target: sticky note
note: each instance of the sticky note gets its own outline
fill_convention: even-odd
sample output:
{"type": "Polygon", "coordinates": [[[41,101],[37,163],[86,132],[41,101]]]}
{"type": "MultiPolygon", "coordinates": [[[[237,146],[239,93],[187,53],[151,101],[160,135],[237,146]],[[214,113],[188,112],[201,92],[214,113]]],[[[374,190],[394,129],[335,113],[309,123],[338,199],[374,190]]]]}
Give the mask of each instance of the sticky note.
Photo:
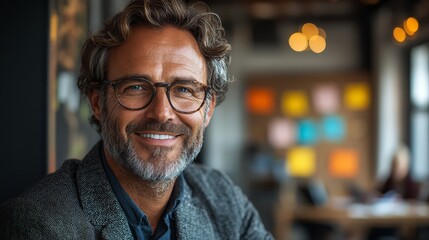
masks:
{"type": "Polygon", "coordinates": [[[274,93],[271,89],[265,88],[252,88],[247,91],[246,98],[246,102],[247,108],[250,113],[259,114],[269,114],[273,113],[274,109],[275,100],[273,99],[275,98],[274,93]]]}
{"type": "Polygon", "coordinates": [[[296,90],[298,91],[288,91],[282,94],[282,110],[283,114],[284,114],[291,117],[300,117],[304,116],[308,113],[309,109],[308,99],[307,95],[304,91],[300,91],[296,90]]]}
{"type": "Polygon", "coordinates": [[[313,175],[315,171],[316,167],[315,168],[316,159],[315,152],[313,148],[305,147],[296,147],[288,150],[286,155],[287,163],[286,165],[290,175],[296,177],[309,177],[313,175]]]}
{"type": "Polygon", "coordinates": [[[352,83],[348,84],[345,88],[344,97],[345,105],[351,110],[364,110],[368,109],[370,102],[370,92],[368,84],[363,82],[359,82],[357,83],[352,83]]]}
{"type": "Polygon", "coordinates": [[[357,151],[353,149],[337,149],[330,152],[329,163],[329,171],[330,175],[334,177],[347,178],[354,178],[358,174],[359,164],[359,156],[357,151]]]}
{"type": "Polygon", "coordinates": [[[322,85],[316,86],[313,90],[313,96],[312,100],[314,108],[316,111],[322,114],[328,114],[332,113],[337,112],[340,106],[340,100],[338,87],[334,86],[336,85],[330,84],[331,85],[325,84],[327,85],[322,85]]]}
{"type": "Polygon", "coordinates": [[[345,130],[346,128],[344,119],[340,116],[334,115],[329,115],[324,117],[323,117],[321,121],[321,126],[322,134],[325,140],[333,142],[338,142],[344,140],[345,136],[345,130]]]}
{"type": "Polygon", "coordinates": [[[296,137],[296,131],[295,129],[296,127],[294,122],[288,119],[284,118],[275,118],[269,122],[268,129],[268,140],[271,145],[275,148],[285,148],[295,143],[296,137]]]}
{"type": "Polygon", "coordinates": [[[298,121],[297,128],[297,142],[300,144],[304,145],[315,144],[318,140],[318,128],[316,124],[313,120],[308,119],[305,119],[298,121]]]}

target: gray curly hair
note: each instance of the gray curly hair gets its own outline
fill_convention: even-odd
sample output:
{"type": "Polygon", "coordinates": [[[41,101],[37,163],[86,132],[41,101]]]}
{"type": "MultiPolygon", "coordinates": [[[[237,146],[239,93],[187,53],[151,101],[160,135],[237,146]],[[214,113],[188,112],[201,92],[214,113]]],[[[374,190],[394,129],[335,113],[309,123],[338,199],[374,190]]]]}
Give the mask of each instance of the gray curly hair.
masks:
{"type": "MultiPolygon", "coordinates": [[[[101,96],[102,101],[104,101],[106,88],[102,81],[105,80],[107,72],[107,60],[110,52],[113,47],[120,45],[126,41],[130,33],[131,28],[136,25],[143,25],[158,28],[168,25],[174,26],[190,32],[195,38],[206,61],[208,75],[207,80],[213,91],[209,96],[211,100],[213,92],[216,98],[216,105],[220,104],[224,100],[228,85],[232,82],[232,78],[228,74],[228,65],[230,61],[231,46],[224,37],[224,30],[221,24],[221,20],[215,13],[211,12],[209,8],[205,3],[199,2],[190,5],[180,0],[134,0],[127,5],[124,10],[113,17],[104,27],[101,31],[86,40],[82,49],[81,65],[80,74],[78,80],[78,86],[83,97],[88,97],[89,93],[95,90],[105,92],[101,96]]],[[[98,133],[100,130],[100,123],[93,115],[90,120],[91,124],[96,125],[98,133]]]]}

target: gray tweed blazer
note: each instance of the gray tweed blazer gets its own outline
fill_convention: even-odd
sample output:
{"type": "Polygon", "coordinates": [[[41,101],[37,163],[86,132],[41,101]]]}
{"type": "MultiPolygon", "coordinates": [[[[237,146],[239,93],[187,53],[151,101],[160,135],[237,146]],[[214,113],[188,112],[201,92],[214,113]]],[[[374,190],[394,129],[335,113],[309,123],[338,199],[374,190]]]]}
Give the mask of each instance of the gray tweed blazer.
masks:
{"type": "MultiPolygon", "coordinates": [[[[100,156],[101,143],[97,143],[82,161],[74,160],[67,160],[60,169],[54,173],[49,175],[18,198],[11,199],[0,206],[0,239],[133,239],[123,210],[113,192],[102,167],[100,156]]],[[[184,171],[185,185],[185,198],[179,205],[174,215],[175,219],[178,239],[272,239],[271,234],[266,231],[255,209],[238,187],[233,184],[230,179],[220,172],[196,165],[191,165],[184,171]]]]}

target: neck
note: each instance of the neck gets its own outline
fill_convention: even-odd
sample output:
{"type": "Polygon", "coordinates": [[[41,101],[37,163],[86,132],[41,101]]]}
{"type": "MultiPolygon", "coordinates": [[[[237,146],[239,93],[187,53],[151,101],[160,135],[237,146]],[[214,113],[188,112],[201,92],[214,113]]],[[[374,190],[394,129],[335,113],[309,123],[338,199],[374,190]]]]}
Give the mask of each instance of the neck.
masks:
{"type": "Polygon", "coordinates": [[[151,182],[143,180],[132,174],[114,161],[106,154],[106,159],[107,163],[123,188],[140,209],[145,213],[148,218],[153,231],[156,229],[172,193],[175,181],[175,179],[170,181],[160,182],[151,182]]]}

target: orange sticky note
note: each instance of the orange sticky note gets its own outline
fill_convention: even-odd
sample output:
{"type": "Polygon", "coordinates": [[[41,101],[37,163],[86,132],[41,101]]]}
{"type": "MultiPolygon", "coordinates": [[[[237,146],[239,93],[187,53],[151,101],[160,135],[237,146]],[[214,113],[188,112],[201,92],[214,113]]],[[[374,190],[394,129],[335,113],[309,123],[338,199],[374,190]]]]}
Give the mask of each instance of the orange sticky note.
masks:
{"type": "Polygon", "coordinates": [[[285,115],[292,117],[300,117],[304,116],[308,113],[309,109],[308,104],[308,98],[304,91],[286,91],[282,96],[282,110],[285,115]]]}
{"type": "Polygon", "coordinates": [[[358,172],[359,166],[359,157],[357,151],[353,149],[337,149],[332,151],[330,155],[329,166],[329,172],[331,176],[345,178],[352,178],[356,176],[358,172]]]}
{"type": "Polygon", "coordinates": [[[288,171],[291,176],[298,177],[309,177],[313,175],[315,171],[315,152],[313,148],[305,147],[295,147],[297,148],[292,148],[287,152],[286,156],[287,162],[286,166],[288,171]]]}
{"type": "Polygon", "coordinates": [[[356,83],[352,83],[348,85],[345,87],[344,98],[345,104],[349,109],[354,110],[364,110],[368,108],[370,103],[370,92],[368,84],[363,82],[360,82],[356,83]]]}
{"type": "Polygon", "coordinates": [[[272,90],[265,88],[252,88],[247,91],[246,98],[246,103],[248,111],[252,113],[259,114],[271,114],[274,110],[274,94],[272,90]]]}

